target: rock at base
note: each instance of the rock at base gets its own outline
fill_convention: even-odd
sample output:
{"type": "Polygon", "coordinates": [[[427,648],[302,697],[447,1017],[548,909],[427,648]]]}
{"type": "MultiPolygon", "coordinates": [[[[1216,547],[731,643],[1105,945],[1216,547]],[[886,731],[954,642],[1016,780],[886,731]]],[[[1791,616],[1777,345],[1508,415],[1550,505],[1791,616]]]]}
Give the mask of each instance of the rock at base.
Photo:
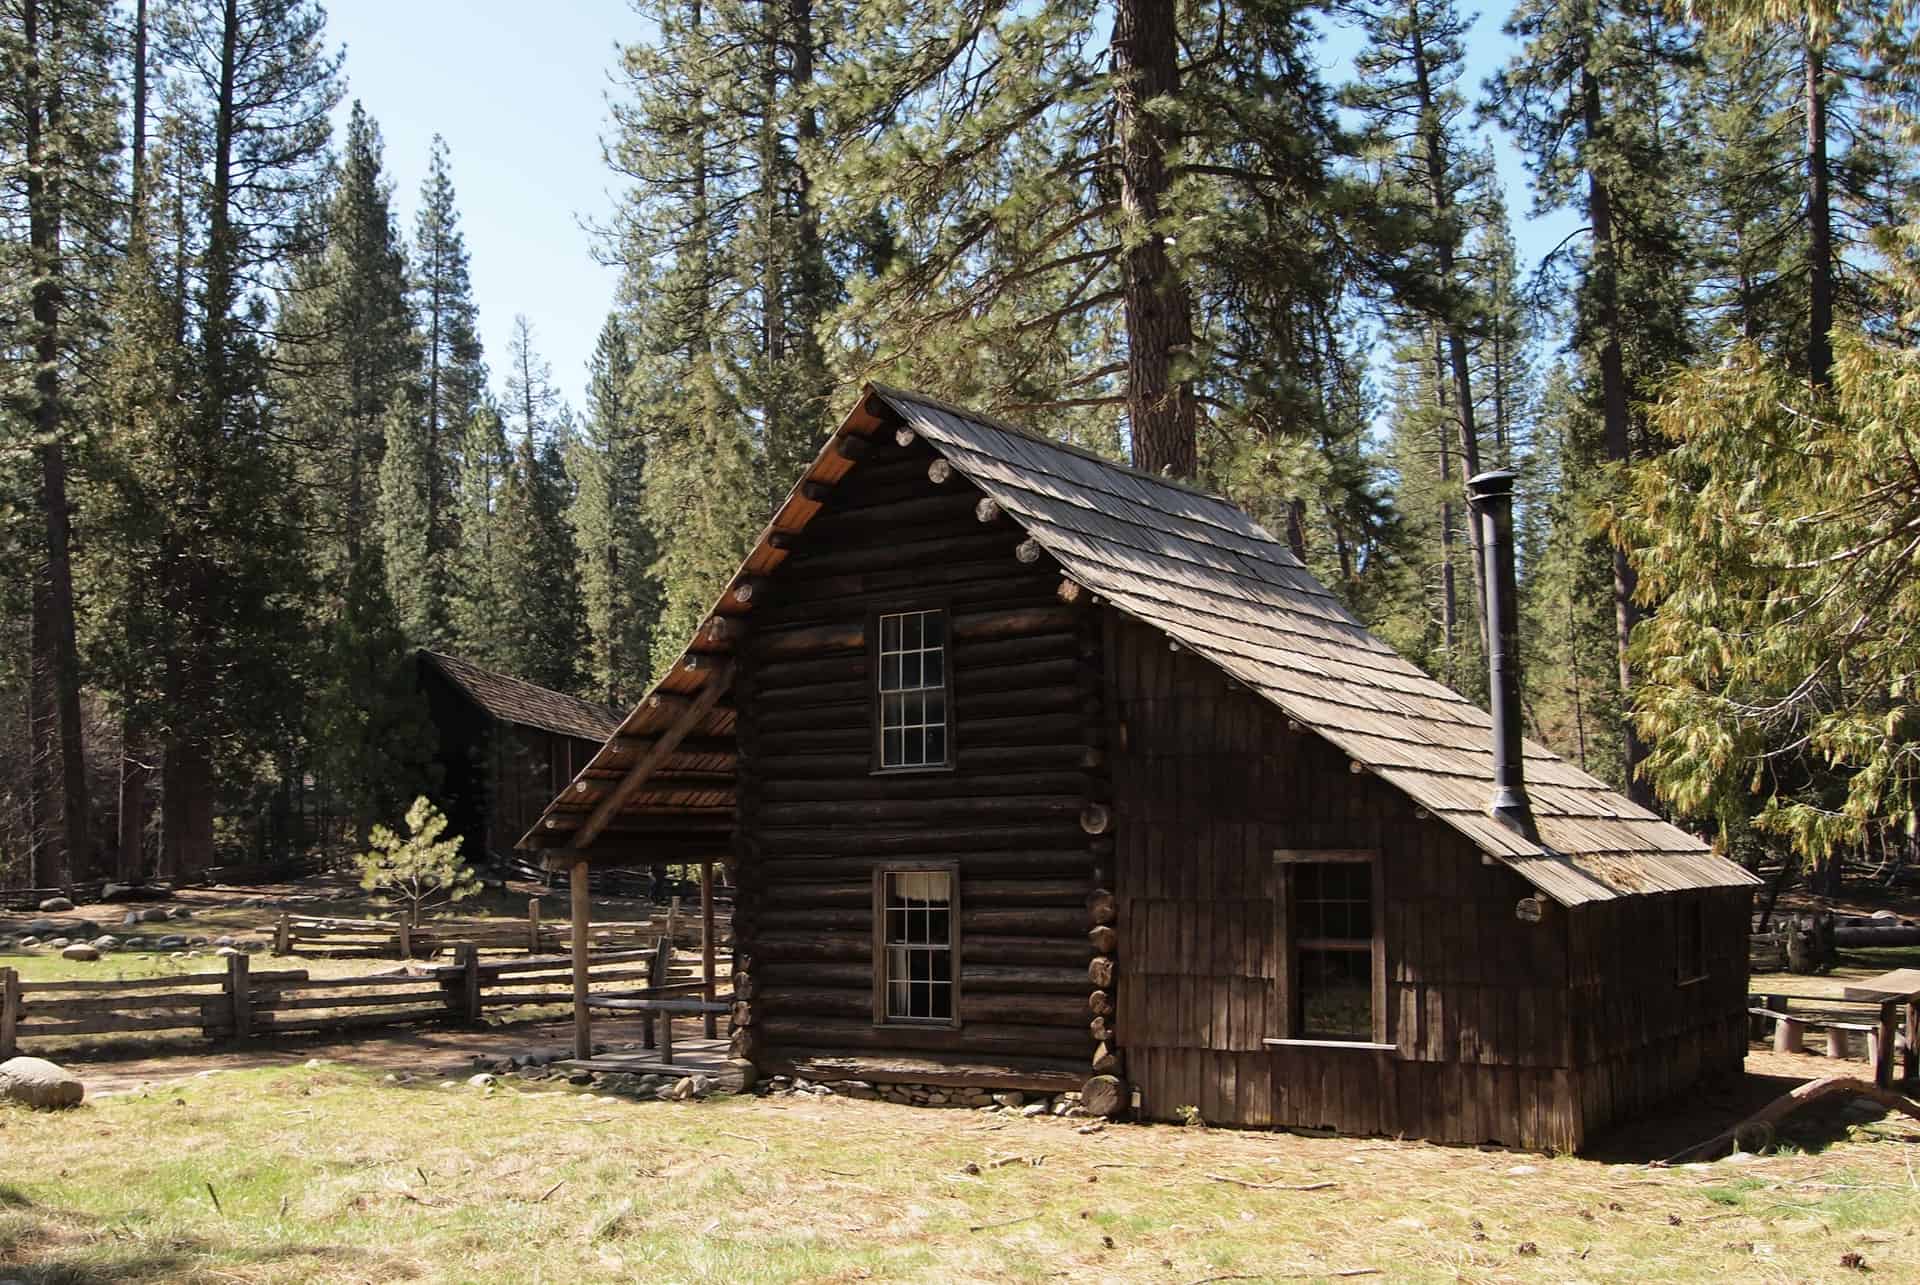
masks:
{"type": "Polygon", "coordinates": [[[97,961],[100,957],[100,951],[91,944],[83,943],[77,943],[66,946],[62,951],[62,958],[69,960],[86,962],[97,961]]]}
{"type": "Polygon", "coordinates": [[[18,1102],[37,1109],[61,1109],[76,1106],[83,1100],[85,1091],[82,1081],[54,1063],[31,1057],[16,1057],[0,1063],[0,1099],[18,1102]]]}
{"type": "Polygon", "coordinates": [[[1096,1075],[1085,1081],[1081,1090],[1081,1106],[1088,1115],[1109,1118],[1119,1115],[1126,1103],[1125,1085],[1118,1078],[1110,1075],[1096,1075]]]}
{"type": "Polygon", "coordinates": [[[38,908],[40,912],[47,913],[67,912],[74,909],[74,903],[69,899],[63,896],[56,896],[40,901],[38,908]]]}

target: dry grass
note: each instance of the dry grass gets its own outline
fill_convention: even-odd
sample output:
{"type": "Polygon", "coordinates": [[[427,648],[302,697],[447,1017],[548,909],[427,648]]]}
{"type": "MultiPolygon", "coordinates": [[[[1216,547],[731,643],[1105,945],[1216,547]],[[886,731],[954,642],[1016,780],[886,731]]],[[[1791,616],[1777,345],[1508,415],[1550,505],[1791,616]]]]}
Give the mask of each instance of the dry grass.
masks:
{"type": "Polygon", "coordinates": [[[1842,1256],[1860,1254],[1879,1280],[1920,1280],[1920,1186],[1906,1129],[1875,1123],[1822,1147],[1735,1164],[1665,1170],[1368,1140],[1122,1126],[1083,1136],[1070,1121],[1033,1121],[833,1099],[741,1098],[680,1107],[576,1094],[393,1083],[372,1072],[331,1065],[222,1074],[100,1101],[64,1117],[0,1109],[0,1275],[33,1282],[160,1281],[1161,1281],[1321,1279],[1368,1268],[1391,1280],[1829,1280],[1856,1276],[1842,1256]]]}

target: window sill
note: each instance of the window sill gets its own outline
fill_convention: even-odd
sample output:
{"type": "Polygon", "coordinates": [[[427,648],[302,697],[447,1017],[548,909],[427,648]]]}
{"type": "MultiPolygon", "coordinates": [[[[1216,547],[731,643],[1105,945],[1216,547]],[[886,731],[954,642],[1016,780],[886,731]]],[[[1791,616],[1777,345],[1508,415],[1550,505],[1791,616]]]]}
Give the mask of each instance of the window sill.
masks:
{"type": "Polygon", "coordinates": [[[898,766],[886,767],[878,766],[870,768],[870,775],[916,775],[938,773],[950,773],[955,771],[955,765],[951,763],[941,764],[898,766]]]}
{"type": "Polygon", "coordinates": [[[1386,1053],[1398,1053],[1398,1044],[1376,1042],[1294,1038],[1265,1038],[1262,1042],[1264,1046],[1282,1048],[1308,1048],[1386,1053]]]}

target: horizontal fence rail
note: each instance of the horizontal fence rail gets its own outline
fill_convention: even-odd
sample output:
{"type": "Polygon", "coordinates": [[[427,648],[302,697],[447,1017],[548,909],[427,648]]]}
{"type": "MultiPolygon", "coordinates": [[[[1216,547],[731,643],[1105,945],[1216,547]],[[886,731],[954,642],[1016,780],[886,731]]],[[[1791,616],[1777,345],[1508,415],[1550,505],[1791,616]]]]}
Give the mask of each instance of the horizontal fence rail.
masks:
{"type": "MultiPolygon", "coordinates": [[[[409,974],[314,979],[305,969],[251,969],[248,955],[229,956],[225,971],[125,980],[23,981],[15,968],[0,968],[0,1061],[16,1055],[22,1042],[46,1037],[196,1031],[207,1039],[241,1039],[256,1035],[341,1031],[429,1023],[473,1024],[511,1009],[572,1003],[572,959],[563,953],[483,962],[474,942],[456,943],[457,963],[431,966],[409,974]]],[[[589,956],[589,989],[618,995],[643,994],[649,989],[655,946],[605,951],[589,956]]],[[[656,984],[681,987],[698,980],[698,961],[674,959],[656,984]]]]}
{"type": "MultiPolygon", "coordinates": [[[[564,921],[544,922],[539,898],[533,898],[525,919],[412,925],[402,917],[391,919],[357,919],[282,912],[273,925],[273,954],[283,957],[302,955],[409,959],[428,958],[463,944],[472,944],[482,951],[540,953],[564,950],[570,942],[570,926],[564,921]]],[[[701,925],[697,909],[685,911],[677,897],[670,906],[641,920],[591,923],[588,932],[595,948],[617,948],[667,937],[678,947],[694,947],[700,943],[701,925]]],[[[730,941],[730,920],[724,915],[715,918],[716,945],[730,941]]]]}

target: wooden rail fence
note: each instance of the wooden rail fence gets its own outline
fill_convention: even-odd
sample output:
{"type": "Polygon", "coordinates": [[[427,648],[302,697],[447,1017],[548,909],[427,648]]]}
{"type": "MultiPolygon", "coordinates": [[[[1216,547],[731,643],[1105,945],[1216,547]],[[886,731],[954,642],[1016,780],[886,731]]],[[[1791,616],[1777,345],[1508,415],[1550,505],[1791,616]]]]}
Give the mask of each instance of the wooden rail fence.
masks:
{"type": "MultiPolygon", "coordinates": [[[[0,1061],[15,1055],[22,1041],[45,1037],[195,1030],[208,1039],[239,1039],[258,1034],[349,1030],[430,1022],[475,1023],[492,1013],[519,1007],[571,1003],[571,958],[562,954],[483,962],[473,943],[459,943],[456,963],[434,966],[412,975],[312,978],[305,969],[251,970],[248,955],[229,956],[226,971],[126,980],[23,981],[15,968],[0,968],[0,1061]]],[[[627,993],[648,989],[653,948],[602,951],[589,959],[589,985],[627,993]]],[[[678,987],[698,978],[698,961],[673,961],[664,981],[678,987]]]]}
{"type": "MultiPolygon", "coordinates": [[[[564,920],[549,923],[543,920],[540,899],[532,898],[525,918],[487,922],[459,921],[411,926],[403,916],[393,919],[353,919],[282,912],[274,923],[274,956],[306,955],[407,959],[429,957],[468,942],[483,951],[523,952],[535,955],[567,949],[571,926],[564,920]]],[[[677,897],[665,911],[643,920],[593,923],[588,926],[597,948],[618,948],[668,937],[678,946],[698,946],[702,929],[698,915],[684,912],[677,897]]],[[[730,926],[723,916],[715,926],[719,941],[729,940],[730,926]]]]}

